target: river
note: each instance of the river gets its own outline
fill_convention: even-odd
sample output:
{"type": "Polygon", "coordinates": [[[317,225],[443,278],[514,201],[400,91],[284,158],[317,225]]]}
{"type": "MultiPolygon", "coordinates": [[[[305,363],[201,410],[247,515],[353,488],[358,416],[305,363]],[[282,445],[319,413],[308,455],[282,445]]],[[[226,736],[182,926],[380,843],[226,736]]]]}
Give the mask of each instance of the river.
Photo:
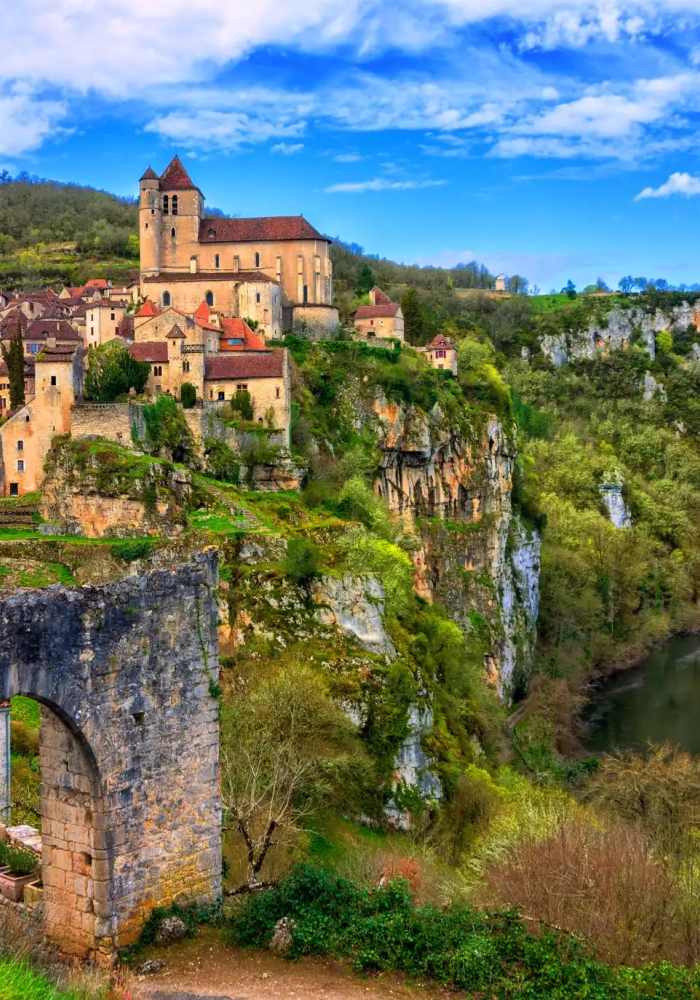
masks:
{"type": "Polygon", "coordinates": [[[700,755],[700,635],[674,638],[650,653],[638,666],[616,674],[604,682],[586,707],[584,717],[587,727],[583,742],[587,750],[595,754],[626,748],[642,751],[649,740],[658,743],[666,741],[694,754],[700,755]]]}

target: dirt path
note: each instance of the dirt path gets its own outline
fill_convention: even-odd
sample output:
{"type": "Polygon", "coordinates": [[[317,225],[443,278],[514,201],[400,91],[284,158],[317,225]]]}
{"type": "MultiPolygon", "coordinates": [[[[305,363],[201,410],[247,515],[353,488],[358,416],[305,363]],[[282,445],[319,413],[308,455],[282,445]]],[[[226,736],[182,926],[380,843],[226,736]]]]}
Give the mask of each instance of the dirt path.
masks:
{"type": "Polygon", "coordinates": [[[275,1000],[395,1000],[444,1000],[464,995],[419,985],[406,985],[404,977],[384,975],[365,978],[351,972],[339,962],[306,959],[295,963],[261,951],[249,952],[225,946],[214,931],[206,931],[196,938],[165,950],[156,950],[143,956],[160,958],[166,965],[160,973],[148,976],[130,975],[126,983],[135,1000],[275,1000]]]}

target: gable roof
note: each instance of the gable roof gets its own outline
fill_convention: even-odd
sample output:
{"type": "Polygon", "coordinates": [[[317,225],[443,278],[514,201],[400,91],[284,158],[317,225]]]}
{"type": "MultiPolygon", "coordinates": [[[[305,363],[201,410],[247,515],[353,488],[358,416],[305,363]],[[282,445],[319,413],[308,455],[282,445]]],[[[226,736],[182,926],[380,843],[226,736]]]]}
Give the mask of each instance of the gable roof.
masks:
{"type": "Polygon", "coordinates": [[[445,335],[439,334],[434,337],[434,339],[427,346],[424,350],[439,349],[455,349],[454,345],[445,335]]]}
{"type": "Polygon", "coordinates": [[[176,323],[171,329],[167,335],[166,333],[166,339],[186,339],[185,335],[178,325],[176,323]]]}
{"type": "Polygon", "coordinates": [[[375,305],[388,304],[393,304],[391,299],[376,285],[369,292],[370,299],[371,299],[375,305]]]}
{"type": "Polygon", "coordinates": [[[396,303],[389,304],[367,305],[359,306],[354,315],[356,319],[363,319],[385,317],[395,317],[398,313],[400,306],[396,303]]]}
{"type": "Polygon", "coordinates": [[[95,288],[101,290],[110,288],[109,287],[107,280],[102,278],[97,278],[88,280],[85,286],[85,289],[91,288],[95,288]]]}
{"type": "Polygon", "coordinates": [[[207,358],[205,364],[205,381],[251,378],[282,377],[283,373],[283,352],[279,350],[254,354],[233,354],[227,357],[215,356],[207,358]]]}
{"type": "Polygon", "coordinates": [[[160,177],[160,187],[162,191],[181,190],[199,190],[193,183],[182,163],[177,155],[172,160],[160,177]]]}
{"type": "Polygon", "coordinates": [[[147,299],[140,308],[136,315],[138,317],[154,317],[159,315],[159,311],[155,304],[152,300],[147,299]]]}
{"type": "Polygon", "coordinates": [[[331,241],[320,233],[302,216],[280,216],[272,217],[224,219],[220,218],[206,219],[202,220],[199,233],[199,243],[254,242],[315,239],[330,243],[331,241]]]}
{"type": "Polygon", "coordinates": [[[222,327],[221,336],[222,342],[228,338],[242,341],[242,344],[228,345],[221,345],[222,350],[269,352],[269,349],[242,318],[221,318],[222,327]]]}
{"type": "Polygon", "coordinates": [[[139,361],[162,363],[168,363],[168,346],[166,342],[163,341],[159,342],[148,342],[134,343],[128,348],[130,355],[139,361]]]}

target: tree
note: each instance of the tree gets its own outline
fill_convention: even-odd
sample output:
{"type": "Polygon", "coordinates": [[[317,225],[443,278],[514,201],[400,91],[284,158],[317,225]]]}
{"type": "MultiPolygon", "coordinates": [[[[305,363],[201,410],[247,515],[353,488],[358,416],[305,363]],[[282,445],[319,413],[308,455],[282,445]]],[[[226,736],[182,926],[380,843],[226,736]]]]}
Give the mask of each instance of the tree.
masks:
{"type": "Polygon", "coordinates": [[[252,400],[250,394],[247,390],[237,390],[232,399],[231,404],[231,409],[239,413],[242,420],[251,421],[254,419],[254,409],[252,400]]]}
{"type": "Polygon", "coordinates": [[[618,287],[623,294],[627,295],[631,293],[634,288],[636,283],[634,278],[631,276],[624,276],[618,283],[618,287]]]}
{"type": "Polygon", "coordinates": [[[424,317],[417,289],[411,285],[402,295],[400,304],[404,319],[404,332],[406,341],[410,344],[418,346],[422,343],[424,335],[424,317]]]}
{"type": "Polygon", "coordinates": [[[3,343],[1,348],[3,359],[7,367],[10,393],[10,410],[17,410],[25,405],[24,370],[24,347],[22,333],[21,321],[18,315],[16,330],[11,339],[7,349],[3,343]]]}
{"type": "Polygon", "coordinates": [[[133,259],[138,259],[140,254],[140,244],[139,237],[133,233],[128,236],[126,243],[126,256],[133,259]]]}
{"type": "Polygon", "coordinates": [[[513,294],[526,295],[528,290],[528,281],[525,277],[515,274],[517,275],[510,276],[507,280],[507,290],[513,294]]]}
{"type": "Polygon", "coordinates": [[[196,387],[190,383],[186,382],[181,385],[180,392],[180,397],[183,408],[186,409],[192,408],[195,404],[196,400],[196,387]]]}
{"type": "Polygon", "coordinates": [[[603,292],[610,292],[610,288],[601,276],[596,279],[596,287],[598,291],[603,292]]]}
{"type": "Polygon", "coordinates": [[[641,291],[645,291],[649,283],[646,277],[641,276],[634,278],[634,285],[641,291]]]}
{"type": "Polygon", "coordinates": [[[117,339],[92,350],[89,355],[89,365],[85,378],[85,394],[88,399],[97,402],[112,402],[122,395],[127,394],[133,387],[138,394],[144,389],[150,373],[149,363],[139,361],[132,357],[123,343],[117,339]]]}
{"type": "Polygon", "coordinates": [[[367,261],[363,261],[358,270],[356,289],[358,296],[366,295],[376,283],[375,276],[371,266],[367,261]]]}
{"type": "Polygon", "coordinates": [[[348,801],[353,788],[363,781],[367,765],[352,723],[329,695],[323,678],[306,665],[289,662],[271,667],[271,673],[261,675],[258,669],[249,683],[236,686],[232,700],[223,702],[221,724],[221,788],[224,832],[233,832],[242,842],[246,878],[227,895],[250,892],[275,883],[259,877],[271,850],[275,845],[288,846],[304,829],[305,823],[323,807],[348,801]]]}
{"type": "Polygon", "coordinates": [[[166,393],[158,396],[155,403],[143,407],[143,415],[146,428],[146,446],[149,451],[185,464],[193,463],[195,459],[195,449],[194,440],[183,413],[171,395],[166,393]]]}
{"type": "Polygon", "coordinates": [[[561,293],[567,295],[571,300],[577,298],[576,287],[573,282],[569,279],[566,286],[562,288],[561,293]]]}

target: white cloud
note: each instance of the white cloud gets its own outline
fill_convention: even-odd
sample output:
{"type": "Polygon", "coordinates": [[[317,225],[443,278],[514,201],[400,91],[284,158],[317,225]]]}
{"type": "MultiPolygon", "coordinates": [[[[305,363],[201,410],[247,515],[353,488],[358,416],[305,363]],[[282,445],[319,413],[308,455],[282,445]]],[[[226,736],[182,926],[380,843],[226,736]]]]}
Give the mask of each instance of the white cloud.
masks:
{"type": "Polygon", "coordinates": [[[286,155],[292,155],[297,153],[304,149],[304,143],[293,143],[281,142],[271,146],[271,152],[286,155]]]}
{"type": "Polygon", "coordinates": [[[700,178],[685,172],[676,172],[671,174],[668,180],[658,188],[646,187],[635,197],[635,201],[651,198],[664,198],[673,195],[682,195],[686,197],[700,195],[700,178]]]}
{"type": "Polygon", "coordinates": [[[392,181],[385,178],[376,178],[371,180],[360,182],[351,182],[337,183],[323,189],[323,193],[358,193],[384,191],[414,190],[440,186],[448,183],[444,180],[430,180],[392,181]]]}
{"type": "Polygon", "coordinates": [[[239,112],[202,110],[193,113],[183,112],[171,112],[150,122],[146,127],[146,131],[156,132],[174,143],[206,149],[237,149],[249,143],[257,143],[280,137],[297,137],[305,131],[305,121],[285,121],[282,115],[276,121],[239,112]]]}
{"type": "Polygon", "coordinates": [[[361,161],[364,158],[360,155],[355,153],[345,153],[341,154],[338,154],[333,157],[333,161],[341,163],[353,163],[361,161]]]}
{"type": "Polygon", "coordinates": [[[24,88],[16,87],[4,94],[0,91],[0,155],[14,159],[39,147],[47,138],[60,133],[59,122],[64,118],[67,109],[64,102],[40,99],[24,88]]]}

